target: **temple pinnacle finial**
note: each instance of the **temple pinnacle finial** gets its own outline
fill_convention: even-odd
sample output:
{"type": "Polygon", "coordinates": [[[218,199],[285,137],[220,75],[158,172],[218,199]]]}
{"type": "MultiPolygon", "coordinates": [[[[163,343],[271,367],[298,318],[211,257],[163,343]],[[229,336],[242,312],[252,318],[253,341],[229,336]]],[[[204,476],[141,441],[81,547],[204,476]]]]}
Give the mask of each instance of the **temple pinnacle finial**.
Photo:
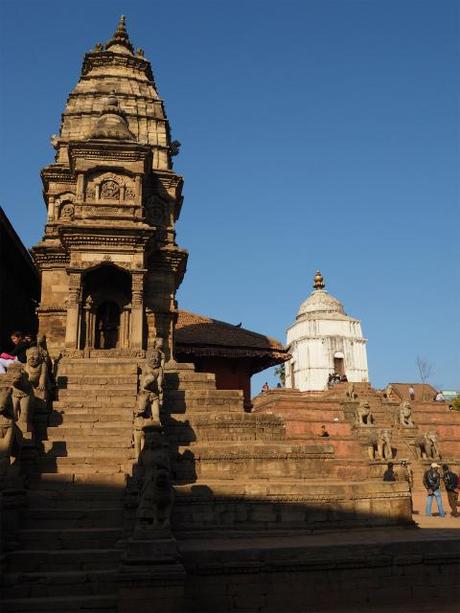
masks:
{"type": "MultiPolygon", "coordinates": [[[[132,53],[134,52],[131,42],[130,42],[126,27],[126,17],[122,14],[117,26],[116,30],[111,40],[107,43],[106,48],[107,50],[111,47],[120,47],[125,48],[132,53]]],[[[119,51],[119,49],[116,50],[119,51]]]]}
{"type": "Polygon", "coordinates": [[[324,289],[325,286],[324,279],[320,271],[318,270],[315,275],[314,278],[314,283],[313,288],[316,290],[324,289]]]}
{"type": "Polygon", "coordinates": [[[122,33],[126,33],[126,17],[123,15],[121,15],[120,18],[117,28],[117,32],[122,33]]]}

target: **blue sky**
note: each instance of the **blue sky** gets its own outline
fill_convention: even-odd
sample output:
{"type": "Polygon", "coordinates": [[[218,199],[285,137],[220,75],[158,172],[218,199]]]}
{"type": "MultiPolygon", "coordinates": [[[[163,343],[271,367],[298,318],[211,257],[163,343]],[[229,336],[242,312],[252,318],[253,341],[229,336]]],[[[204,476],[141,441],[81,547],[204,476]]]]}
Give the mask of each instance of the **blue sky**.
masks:
{"type": "MultiPolygon", "coordinates": [[[[347,312],[361,319],[368,346],[370,377],[377,387],[390,381],[417,381],[416,356],[421,355],[434,365],[433,384],[460,390],[459,294],[460,148],[460,4],[453,0],[296,0],[168,1],[40,2],[0,0],[0,67],[2,81],[0,111],[1,161],[0,201],[27,246],[32,246],[42,234],[45,217],[39,170],[54,159],[48,137],[57,131],[67,95],[77,82],[84,52],[111,37],[120,14],[125,13],[133,45],[143,47],[153,69],[174,135],[183,145],[174,167],[185,179],[183,212],[178,227],[178,243],[190,250],[189,268],[178,296],[181,307],[244,326],[285,340],[285,330],[310,291],[314,272],[319,267],[326,278],[327,289],[344,303],[347,312]]],[[[265,379],[271,374],[257,376],[255,388],[265,379]]]]}

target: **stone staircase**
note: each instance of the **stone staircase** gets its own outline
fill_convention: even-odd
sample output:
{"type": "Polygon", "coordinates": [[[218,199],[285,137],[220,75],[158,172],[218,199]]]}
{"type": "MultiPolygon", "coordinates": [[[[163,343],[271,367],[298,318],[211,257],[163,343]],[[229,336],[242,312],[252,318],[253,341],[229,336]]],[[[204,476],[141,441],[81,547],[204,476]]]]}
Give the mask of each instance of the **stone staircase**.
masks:
{"type": "Polygon", "coordinates": [[[355,385],[356,399],[346,398],[347,384],[338,384],[332,389],[324,392],[310,393],[286,389],[270,391],[254,399],[254,410],[259,415],[263,413],[283,417],[286,424],[287,439],[291,442],[320,443],[334,447],[331,474],[342,474],[346,479],[357,473],[362,478],[381,479],[387,463],[378,460],[370,461],[367,452],[368,441],[372,434],[380,429],[390,429],[392,433],[392,446],[395,452],[395,466],[403,459],[410,461],[414,475],[414,489],[423,492],[422,476],[432,460],[418,458],[416,450],[417,443],[427,431],[435,431],[438,435],[442,461],[450,465],[455,471],[460,472],[460,413],[449,411],[447,403],[418,400],[411,401],[414,428],[406,428],[399,426],[399,405],[404,396],[398,397],[400,389],[409,387],[394,384],[395,396],[388,400],[366,383],[355,385]],[[375,423],[370,427],[356,427],[355,419],[357,406],[364,401],[369,402],[375,423]],[[324,424],[330,436],[326,438],[320,438],[320,427],[324,424]]]}
{"type": "MultiPolygon", "coordinates": [[[[284,534],[294,529],[306,531],[327,526],[352,525],[359,521],[365,522],[379,521],[377,517],[371,518],[369,493],[372,488],[375,505],[387,495],[374,483],[362,484],[367,475],[356,465],[354,479],[343,482],[351,464],[335,457],[334,448],[326,439],[306,435],[290,437],[290,422],[282,416],[268,413],[244,413],[242,391],[215,390],[213,375],[194,372],[191,365],[177,363],[175,372],[166,376],[167,389],[163,422],[172,450],[172,463],[176,494],[173,516],[173,533],[181,539],[199,534],[214,537],[220,534],[249,535],[269,530],[271,534],[284,534]]],[[[352,442],[340,408],[346,437],[352,442]]],[[[391,521],[387,512],[385,522],[391,521]]]]}
{"type": "MultiPolygon", "coordinates": [[[[407,488],[404,483],[390,484],[367,480],[367,464],[361,459],[350,458],[351,431],[342,409],[331,401],[320,410],[327,411],[333,428],[333,415],[340,415],[334,445],[332,439],[320,439],[312,429],[291,431],[290,420],[268,412],[245,413],[242,391],[216,390],[214,375],[195,372],[192,365],[171,363],[166,366],[164,403],[161,418],[170,449],[173,482],[176,492],[172,521],[173,534],[180,540],[195,537],[205,540],[223,535],[245,538],[269,532],[280,536],[323,528],[386,525],[407,521],[407,488]],[[340,450],[338,440],[344,441],[340,450]]],[[[132,426],[139,367],[133,360],[99,356],[88,358],[64,358],[59,366],[58,393],[38,460],[29,471],[28,507],[17,536],[19,547],[9,555],[3,581],[4,599],[2,612],[39,611],[116,611],[119,570],[126,541],[134,528],[135,508],[125,508],[125,490],[133,469],[132,426]]]]}
{"type": "Polygon", "coordinates": [[[65,359],[60,364],[58,384],[59,398],[54,404],[47,430],[47,440],[42,441],[40,455],[29,475],[28,505],[17,536],[20,547],[9,555],[3,583],[3,611],[117,611],[116,580],[122,551],[119,544],[124,535],[124,516],[123,503],[126,480],[132,469],[132,416],[137,390],[137,365],[127,360],[103,358],[65,359]]]}

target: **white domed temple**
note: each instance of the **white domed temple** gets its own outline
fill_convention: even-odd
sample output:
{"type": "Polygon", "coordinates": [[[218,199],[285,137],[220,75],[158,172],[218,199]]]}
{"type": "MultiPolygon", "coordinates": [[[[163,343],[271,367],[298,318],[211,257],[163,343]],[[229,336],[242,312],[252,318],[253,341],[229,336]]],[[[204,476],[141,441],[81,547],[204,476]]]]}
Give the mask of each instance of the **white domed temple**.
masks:
{"type": "Polygon", "coordinates": [[[323,277],[318,270],[314,278],[314,290],[301,305],[295,321],[287,330],[287,344],[292,357],[286,364],[286,387],[299,389],[301,391],[316,391],[326,389],[329,375],[334,372],[346,376],[349,382],[368,382],[368,374],[366,340],[362,334],[360,321],[345,314],[342,303],[326,291],[323,277]]]}

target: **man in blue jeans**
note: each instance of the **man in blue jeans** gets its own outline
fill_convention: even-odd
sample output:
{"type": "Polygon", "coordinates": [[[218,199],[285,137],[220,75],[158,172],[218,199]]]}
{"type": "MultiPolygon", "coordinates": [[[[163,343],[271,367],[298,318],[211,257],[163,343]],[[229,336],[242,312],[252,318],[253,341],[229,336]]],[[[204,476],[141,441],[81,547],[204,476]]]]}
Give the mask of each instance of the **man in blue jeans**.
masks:
{"type": "Polygon", "coordinates": [[[429,469],[425,473],[423,479],[423,483],[427,491],[427,498],[425,510],[425,515],[428,517],[432,517],[432,507],[433,499],[435,497],[440,517],[445,517],[446,515],[443,506],[440,488],[441,478],[439,471],[440,467],[437,463],[432,463],[429,469]]]}

